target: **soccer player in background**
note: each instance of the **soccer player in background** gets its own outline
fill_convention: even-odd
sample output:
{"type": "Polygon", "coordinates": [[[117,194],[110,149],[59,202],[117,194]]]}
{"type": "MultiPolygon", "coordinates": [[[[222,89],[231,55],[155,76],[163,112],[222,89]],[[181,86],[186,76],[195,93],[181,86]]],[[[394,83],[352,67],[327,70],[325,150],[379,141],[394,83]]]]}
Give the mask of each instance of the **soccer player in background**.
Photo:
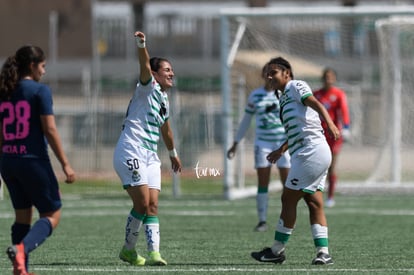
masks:
{"type": "Polygon", "coordinates": [[[321,103],[313,96],[312,91],[305,81],[295,80],[290,63],[282,57],[272,59],[269,63],[271,67],[267,77],[272,79],[273,87],[281,92],[280,99],[281,117],[288,139],[281,147],[268,155],[268,160],[274,164],[288,149],[291,156],[291,166],[282,195],[282,207],[279,220],[276,227],[273,245],[257,252],[252,252],[251,256],[258,261],[262,262],[281,263],[285,262],[285,248],[295,226],[297,214],[297,204],[302,198],[308,206],[312,235],[316,249],[316,255],[311,264],[333,264],[328,247],[328,227],[323,205],[323,192],[327,174],[331,161],[331,155],[329,147],[323,134],[323,130],[321,126],[320,116],[327,122],[327,129],[334,139],[340,138],[340,132],[321,103]]]}
{"type": "Polygon", "coordinates": [[[39,82],[45,73],[46,58],[41,48],[34,46],[22,46],[14,55],[9,57],[3,65],[0,75],[0,141],[2,150],[0,171],[9,193],[15,213],[15,220],[11,228],[12,246],[8,247],[6,252],[13,264],[13,275],[28,275],[28,265],[29,253],[42,244],[59,224],[62,204],[57,179],[52,168],[48,154],[48,143],[59,161],[66,177],[66,183],[73,183],[75,179],[75,174],[63,150],[61,141],[55,122],[52,105],[52,96],[49,87],[39,82]],[[31,226],[33,211],[33,206],[39,211],[39,219],[31,226]]]}
{"type": "Polygon", "coordinates": [[[149,265],[166,265],[167,263],[161,256],[159,249],[160,245],[158,210],[158,199],[161,188],[161,163],[157,154],[157,145],[161,135],[168,150],[173,172],[181,172],[181,163],[174,145],[173,133],[168,119],[170,114],[168,97],[166,91],[173,86],[174,73],[171,65],[168,60],[156,57],[150,58],[146,46],[146,41],[144,32],[136,31],[135,36],[138,48],[138,56],[140,68],[139,80],[127,110],[121,133],[114,151],[113,162],[114,168],[121,180],[124,188],[133,202],[133,206],[127,218],[125,230],[125,242],[119,254],[120,259],[136,266],[149,265]],[[139,232],[143,226],[147,240],[148,260],[139,255],[136,250],[136,245],[139,232]]]}
{"type": "MultiPolygon", "coordinates": [[[[266,158],[269,153],[279,148],[286,139],[285,131],[279,117],[279,101],[272,86],[271,81],[267,76],[268,63],[262,69],[261,76],[264,81],[264,85],[252,91],[249,96],[244,115],[241,121],[233,144],[226,154],[230,160],[234,157],[238,144],[244,137],[251,123],[253,116],[256,116],[255,130],[254,154],[255,158],[255,168],[257,172],[258,184],[256,199],[256,205],[259,221],[254,230],[260,232],[267,231],[268,190],[270,179],[272,164],[266,158]]],[[[287,177],[290,166],[290,157],[288,152],[285,152],[277,162],[281,182],[283,186],[287,177]]]]}
{"type": "Polygon", "coordinates": [[[334,123],[341,132],[341,138],[335,140],[328,134],[326,122],[322,119],[322,126],[324,130],[326,138],[330,147],[332,155],[332,161],[328,171],[328,186],[327,199],[325,203],[326,207],[333,207],[335,203],[334,197],[335,193],[335,189],[337,182],[337,169],[336,169],[338,157],[341,150],[343,141],[347,141],[350,137],[350,133],[349,128],[350,124],[350,120],[346,95],[344,91],[333,85],[335,85],[337,78],[336,72],[331,68],[326,68],[323,72],[322,79],[323,87],[314,92],[314,96],[323,104],[334,123]]]}

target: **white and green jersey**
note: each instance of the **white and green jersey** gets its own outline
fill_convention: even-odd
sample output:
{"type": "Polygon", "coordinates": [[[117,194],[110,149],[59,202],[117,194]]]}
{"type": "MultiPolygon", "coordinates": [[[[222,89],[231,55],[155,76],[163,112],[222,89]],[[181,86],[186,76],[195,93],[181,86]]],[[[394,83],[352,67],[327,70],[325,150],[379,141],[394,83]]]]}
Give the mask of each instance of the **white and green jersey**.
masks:
{"type": "Polygon", "coordinates": [[[133,96],[129,104],[122,128],[122,131],[118,143],[127,143],[135,146],[139,146],[155,152],[157,152],[157,147],[160,136],[160,127],[166,122],[169,117],[169,103],[167,93],[161,91],[161,87],[152,76],[148,84],[144,85],[138,82],[133,96]]]}
{"type": "MultiPolygon", "coordinates": [[[[279,117],[280,106],[279,105],[279,101],[273,91],[268,91],[263,87],[256,89],[250,93],[245,110],[245,116],[250,118],[255,114],[255,145],[268,148],[274,148],[280,146],[286,139],[285,131],[279,117]]],[[[243,119],[236,137],[237,143],[243,137],[250,123],[250,119],[248,120],[243,119]]]]}
{"type": "Polygon", "coordinates": [[[313,94],[311,89],[306,82],[298,80],[290,80],[287,84],[283,92],[280,97],[280,103],[282,123],[284,125],[288,140],[288,146],[290,155],[292,156],[300,149],[307,145],[318,144],[325,141],[319,115],[315,110],[303,104],[305,99],[313,94]]]}

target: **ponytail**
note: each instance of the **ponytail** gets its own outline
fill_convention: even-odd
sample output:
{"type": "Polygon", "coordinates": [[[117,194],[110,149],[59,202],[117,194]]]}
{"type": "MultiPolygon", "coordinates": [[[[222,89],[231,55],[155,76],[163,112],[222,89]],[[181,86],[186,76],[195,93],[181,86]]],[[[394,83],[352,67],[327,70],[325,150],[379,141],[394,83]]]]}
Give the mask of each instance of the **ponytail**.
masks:
{"type": "Polygon", "coordinates": [[[0,74],[0,100],[6,100],[10,98],[14,90],[16,89],[19,79],[18,67],[15,56],[14,55],[7,58],[2,67],[0,74]]]}
{"type": "Polygon", "coordinates": [[[32,73],[31,68],[31,63],[37,64],[44,61],[46,59],[44,53],[40,47],[28,45],[22,47],[17,50],[15,55],[9,57],[5,62],[2,67],[0,74],[0,100],[7,100],[11,98],[12,93],[16,90],[19,80],[32,73]]]}

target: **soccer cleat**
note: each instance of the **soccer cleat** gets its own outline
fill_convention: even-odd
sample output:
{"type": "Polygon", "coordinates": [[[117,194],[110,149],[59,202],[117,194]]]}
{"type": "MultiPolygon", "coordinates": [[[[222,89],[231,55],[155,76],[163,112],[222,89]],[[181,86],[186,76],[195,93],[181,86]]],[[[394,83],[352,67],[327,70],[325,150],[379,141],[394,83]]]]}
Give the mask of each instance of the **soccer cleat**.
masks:
{"type": "Polygon", "coordinates": [[[160,253],[156,251],[153,251],[149,253],[149,259],[147,261],[147,265],[158,266],[163,266],[167,265],[167,263],[163,258],[162,260],[161,255],[160,253]]]}
{"type": "Polygon", "coordinates": [[[333,261],[330,255],[322,252],[319,252],[316,257],[316,258],[313,259],[312,264],[313,265],[326,265],[333,264],[333,261]]]}
{"type": "Polygon", "coordinates": [[[271,248],[267,247],[262,250],[263,251],[256,252],[252,252],[251,255],[255,260],[262,262],[266,262],[278,264],[282,264],[285,261],[286,257],[283,249],[280,253],[279,252],[276,256],[272,251],[271,248]]]}
{"type": "Polygon", "coordinates": [[[259,232],[263,232],[267,231],[268,227],[267,228],[267,223],[265,221],[261,221],[261,223],[260,221],[254,229],[254,231],[259,232]]]}
{"type": "Polygon", "coordinates": [[[26,257],[24,250],[24,246],[22,242],[21,244],[14,245],[7,248],[6,252],[9,258],[13,265],[13,275],[33,275],[32,273],[28,273],[26,269],[26,263],[25,265],[26,257]]]}
{"type": "Polygon", "coordinates": [[[335,206],[335,202],[336,203],[334,199],[327,199],[325,203],[325,205],[327,208],[331,208],[335,206]]]}
{"type": "Polygon", "coordinates": [[[124,261],[130,263],[131,265],[138,266],[144,266],[146,262],[146,259],[143,257],[137,254],[137,253],[134,249],[130,250],[129,250],[124,247],[123,247],[120,252],[119,254],[119,258],[124,261]]]}

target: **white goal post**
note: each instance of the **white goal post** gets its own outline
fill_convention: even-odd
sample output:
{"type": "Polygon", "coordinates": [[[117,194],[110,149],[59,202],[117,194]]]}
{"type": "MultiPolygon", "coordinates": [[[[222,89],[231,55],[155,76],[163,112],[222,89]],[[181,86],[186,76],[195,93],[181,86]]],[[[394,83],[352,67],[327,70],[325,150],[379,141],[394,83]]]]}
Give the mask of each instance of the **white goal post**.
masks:
{"type": "MultiPolygon", "coordinates": [[[[349,147],[350,161],[343,161],[349,179],[365,183],[370,180],[392,182],[398,183],[402,180],[401,147],[406,145],[409,151],[413,148],[413,143],[401,141],[407,135],[414,133],[414,124],[409,133],[401,133],[401,110],[413,107],[412,103],[393,95],[403,86],[399,74],[401,59],[399,45],[400,38],[391,32],[387,37],[379,33],[380,25],[391,24],[386,19],[397,16],[414,16],[414,6],[296,7],[281,7],[221,9],[220,13],[221,43],[221,77],[224,174],[224,192],[226,198],[231,199],[254,195],[257,189],[253,186],[246,186],[235,178],[245,170],[235,165],[243,165],[244,161],[235,162],[227,159],[226,152],[233,142],[234,132],[241,118],[237,103],[240,87],[240,78],[244,78],[245,86],[245,97],[260,81],[258,71],[271,57],[284,56],[291,61],[297,79],[304,79],[314,88],[318,87],[322,69],[327,66],[332,67],[337,71],[341,80],[338,85],[346,91],[351,105],[351,127],[353,138],[349,147]],[[382,178],[377,177],[379,172],[384,172],[380,155],[392,155],[390,162],[385,164],[390,172],[382,178]],[[388,87],[389,76],[384,69],[384,61],[392,72],[392,87],[388,87]],[[383,43],[392,43],[384,49],[383,43]],[[392,62],[387,58],[391,55],[392,62]]],[[[247,161],[250,157],[247,153],[252,150],[246,148],[246,154],[239,157],[247,161]]],[[[246,139],[246,147],[252,146],[252,139],[246,139]]]]}
{"type": "MultiPolygon", "coordinates": [[[[376,32],[381,42],[380,47],[380,68],[382,95],[383,102],[387,102],[387,98],[391,98],[388,105],[390,110],[390,115],[386,118],[391,126],[387,145],[383,147],[378,161],[383,163],[389,161],[391,164],[391,181],[395,184],[401,183],[402,171],[402,159],[401,159],[403,124],[407,125],[406,118],[410,116],[405,112],[412,113],[412,109],[407,110],[404,106],[403,101],[409,100],[408,94],[412,93],[414,87],[406,78],[412,76],[414,69],[413,61],[414,49],[414,16],[392,16],[388,18],[375,21],[376,32]],[[405,40],[409,40],[408,47],[404,44],[405,40]],[[388,93],[392,90],[392,94],[388,93]]],[[[368,180],[371,183],[375,183],[383,168],[379,164],[368,180]]]]}

